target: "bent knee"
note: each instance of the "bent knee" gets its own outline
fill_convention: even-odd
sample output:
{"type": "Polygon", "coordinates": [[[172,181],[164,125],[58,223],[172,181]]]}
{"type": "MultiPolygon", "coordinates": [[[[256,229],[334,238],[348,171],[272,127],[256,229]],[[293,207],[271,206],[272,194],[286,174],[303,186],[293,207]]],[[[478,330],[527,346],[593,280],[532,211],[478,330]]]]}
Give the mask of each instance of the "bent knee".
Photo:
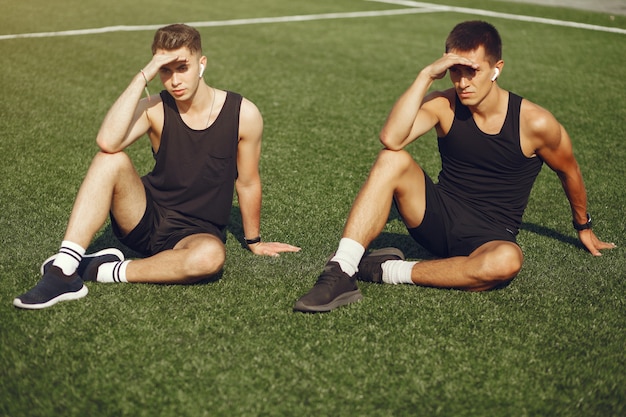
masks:
{"type": "Polygon", "coordinates": [[[187,281],[189,283],[200,281],[211,277],[221,271],[225,263],[226,256],[224,246],[217,243],[211,242],[199,246],[192,249],[186,261],[187,281]]]}
{"type": "Polygon", "coordinates": [[[94,156],[92,162],[92,166],[101,167],[109,171],[113,171],[118,172],[125,169],[134,169],[132,162],[129,156],[124,152],[108,153],[100,151],[94,156]]]}
{"type": "Polygon", "coordinates": [[[375,164],[379,165],[383,165],[387,167],[398,169],[404,169],[410,165],[415,163],[415,161],[411,155],[407,151],[403,150],[394,150],[384,149],[379,152],[379,154],[375,164]]]}
{"type": "Polygon", "coordinates": [[[370,173],[370,178],[374,178],[387,184],[387,186],[392,186],[396,183],[408,173],[413,172],[417,168],[421,171],[420,167],[410,154],[404,150],[395,151],[386,149],[382,149],[379,153],[370,173]]]}
{"type": "Polygon", "coordinates": [[[509,280],[514,278],[518,274],[522,267],[523,263],[523,255],[521,249],[516,245],[508,245],[499,249],[498,254],[498,263],[497,267],[499,275],[504,279],[509,280]]]}
{"type": "Polygon", "coordinates": [[[130,162],[130,157],[124,152],[109,153],[101,151],[98,151],[94,157],[94,161],[105,161],[108,163],[123,163],[130,162]]]}
{"type": "Polygon", "coordinates": [[[478,290],[486,290],[503,287],[516,277],[522,268],[523,260],[523,255],[521,250],[516,244],[509,244],[507,245],[500,245],[486,256],[484,261],[482,279],[484,286],[478,290]]]}

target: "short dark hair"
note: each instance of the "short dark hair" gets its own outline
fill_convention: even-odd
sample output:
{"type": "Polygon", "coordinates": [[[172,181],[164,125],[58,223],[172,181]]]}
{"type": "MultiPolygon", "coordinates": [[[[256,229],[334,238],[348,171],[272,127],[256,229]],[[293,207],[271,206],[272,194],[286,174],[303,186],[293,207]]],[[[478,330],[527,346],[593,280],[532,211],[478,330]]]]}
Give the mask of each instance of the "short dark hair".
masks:
{"type": "Polygon", "coordinates": [[[495,27],[489,23],[482,21],[466,21],[456,25],[447,37],[445,47],[446,53],[452,50],[456,50],[465,52],[475,50],[482,46],[484,47],[487,60],[493,65],[502,58],[502,42],[499,34],[495,27]]]}
{"type": "Polygon", "coordinates": [[[158,49],[169,50],[174,50],[186,47],[193,53],[202,53],[201,37],[199,32],[194,28],[184,24],[172,24],[158,29],[154,36],[154,39],[152,45],[152,54],[154,55],[158,49]]]}

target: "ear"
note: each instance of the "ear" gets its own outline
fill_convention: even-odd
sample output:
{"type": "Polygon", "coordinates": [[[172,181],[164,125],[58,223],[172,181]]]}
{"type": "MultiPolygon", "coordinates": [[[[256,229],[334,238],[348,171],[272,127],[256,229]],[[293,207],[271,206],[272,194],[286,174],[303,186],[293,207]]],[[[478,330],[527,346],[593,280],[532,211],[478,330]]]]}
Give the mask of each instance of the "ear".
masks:
{"type": "Polygon", "coordinates": [[[200,59],[200,63],[199,65],[200,69],[199,74],[199,78],[202,78],[204,72],[206,68],[206,60],[207,62],[206,56],[202,56],[200,59]]]}
{"type": "Polygon", "coordinates": [[[497,66],[494,70],[493,75],[491,79],[492,82],[496,81],[500,73],[499,67],[498,69],[497,66]]]}
{"type": "Polygon", "coordinates": [[[496,63],[493,74],[491,80],[494,83],[501,73],[504,64],[505,63],[501,60],[496,63]]]}

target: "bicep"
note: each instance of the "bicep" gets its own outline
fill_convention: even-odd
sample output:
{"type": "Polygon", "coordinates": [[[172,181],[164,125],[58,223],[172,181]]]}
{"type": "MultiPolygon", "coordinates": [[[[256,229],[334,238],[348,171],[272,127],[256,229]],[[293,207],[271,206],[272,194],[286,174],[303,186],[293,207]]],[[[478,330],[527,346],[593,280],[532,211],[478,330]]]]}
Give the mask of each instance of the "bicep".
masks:
{"type": "Polygon", "coordinates": [[[554,126],[548,126],[542,133],[543,136],[539,147],[536,152],[549,167],[559,175],[566,173],[573,169],[577,169],[577,163],[574,156],[571,139],[565,129],[558,122],[554,121],[554,126]]]}
{"type": "Polygon", "coordinates": [[[440,126],[443,118],[444,120],[447,115],[453,116],[453,111],[451,110],[450,99],[447,95],[447,92],[435,91],[426,97],[414,120],[407,142],[413,141],[427,133],[434,128],[440,126]]]}
{"type": "Polygon", "coordinates": [[[244,182],[255,180],[259,175],[259,162],[260,158],[263,129],[263,119],[258,109],[254,104],[247,100],[243,99],[240,112],[239,133],[238,153],[237,154],[238,178],[244,182]]]}
{"type": "Polygon", "coordinates": [[[414,121],[408,138],[412,141],[425,134],[428,132],[439,123],[439,119],[429,106],[424,105],[418,112],[414,121]]]}
{"type": "MultiPolygon", "coordinates": [[[[157,118],[158,111],[154,110],[160,103],[151,102],[146,99],[142,99],[136,109],[122,144],[123,149],[129,146],[143,136],[144,134],[149,133],[152,128],[152,119],[157,118]]],[[[162,125],[162,119],[161,121],[161,127],[162,125]]],[[[160,113],[162,114],[162,109],[160,113]]]]}

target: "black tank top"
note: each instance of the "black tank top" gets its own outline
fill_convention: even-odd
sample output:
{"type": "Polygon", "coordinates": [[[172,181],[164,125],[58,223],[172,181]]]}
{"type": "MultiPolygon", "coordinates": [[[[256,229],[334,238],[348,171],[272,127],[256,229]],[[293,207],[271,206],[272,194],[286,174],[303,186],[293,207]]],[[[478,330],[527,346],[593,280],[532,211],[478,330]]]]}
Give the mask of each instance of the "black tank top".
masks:
{"type": "Polygon", "coordinates": [[[237,149],[239,137],[239,116],[242,97],[236,93],[228,92],[223,108],[214,123],[205,130],[195,130],[186,125],[181,117],[173,97],[167,91],[161,91],[164,110],[164,125],[159,150],[154,156],[156,161],[152,172],[143,177],[143,182],[155,201],[165,208],[179,212],[185,215],[208,221],[222,227],[227,226],[233,201],[234,183],[237,176],[237,149]]]}
{"type": "Polygon", "coordinates": [[[527,158],[521,150],[519,121],[522,98],[510,92],[506,119],[499,134],[492,135],[482,132],[476,124],[469,109],[456,96],[455,114],[453,123],[446,137],[437,138],[442,161],[442,169],[439,175],[439,186],[441,190],[478,212],[487,219],[509,228],[512,233],[517,234],[529,197],[534,182],[542,166],[542,160],[538,157],[527,158]]]}

